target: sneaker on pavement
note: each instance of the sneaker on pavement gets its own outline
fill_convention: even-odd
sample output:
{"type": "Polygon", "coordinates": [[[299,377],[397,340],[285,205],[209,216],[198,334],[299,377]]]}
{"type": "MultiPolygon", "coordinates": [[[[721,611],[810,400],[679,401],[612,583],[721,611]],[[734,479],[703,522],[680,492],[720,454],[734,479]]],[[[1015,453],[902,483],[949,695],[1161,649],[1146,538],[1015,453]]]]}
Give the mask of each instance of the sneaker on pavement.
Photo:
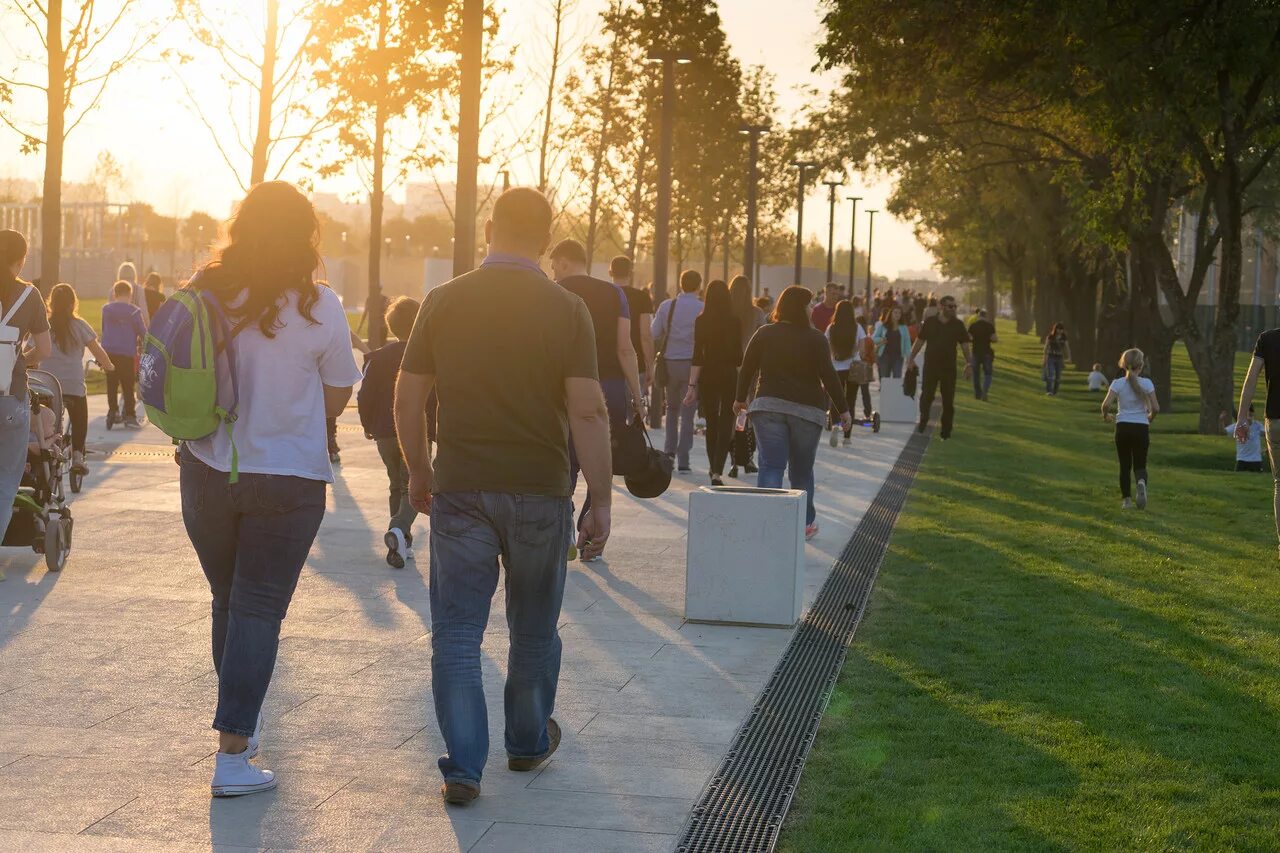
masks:
{"type": "Polygon", "coordinates": [[[754,463],[746,464],[743,469],[744,473],[749,474],[754,474],[758,473],[758,467],[754,463]]]}
{"type": "Polygon", "coordinates": [[[473,783],[462,781],[445,781],[441,787],[441,794],[445,804],[458,805],[468,805],[480,796],[480,786],[473,783]]]}
{"type": "Polygon", "coordinates": [[[549,718],[547,724],[547,730],[550,742],[548,750],[540,756],[534,757],[521,757],[508,755],[508,769],[517,772],[527,772],[537,769],[545,763],[558,748],[561,741],[561,730],[554,718],[549,718]]]}
{"type": "Polygon", "coordinates": [[[396,569],[403,569],[405,565],[404,553],[408,549],[403,532],[397,528],[391,528],[384,536],[384,542],[388,549],[386,557],[387,564],[396,569]]]}
{"type": "Polygon", "coordinates": [[[819,531],[819,527],[816,521],[812,524],[805,527],[805,537],[806,541],[811,540],[817,536],[819,531]]]}
{"type": "Polygon", "coordinates": [[[262,714],[260,713],[258,716],[254,732],[248,739],[248,745],[245,753],[249,759],[256,757],[259,751],[263,726],[262,714]]]}
{"type": "Polygon", "coordinates": [[[1138,480],[1136,492],[1136,505],[1138,509],[1143,510],[1146,508],[1148,500],[1148,492],[1146,480],[1138,480]]]}
{"type": "Polygon", "coordinates": [[[141,429],[141,425],[136,417],[131,417],[124,420],[124,425],[129,428],[136,429],[141,429]]]}
{"type": "Polygon", "coordinates": [[[217,753],[214,776],[211,785],[211,796],[216,797],[230,797],[247,795],[274,789],[277,784],[274,774],[270,771],[261,769],[250,763],[248,750],[237,754],[217,753]]]}

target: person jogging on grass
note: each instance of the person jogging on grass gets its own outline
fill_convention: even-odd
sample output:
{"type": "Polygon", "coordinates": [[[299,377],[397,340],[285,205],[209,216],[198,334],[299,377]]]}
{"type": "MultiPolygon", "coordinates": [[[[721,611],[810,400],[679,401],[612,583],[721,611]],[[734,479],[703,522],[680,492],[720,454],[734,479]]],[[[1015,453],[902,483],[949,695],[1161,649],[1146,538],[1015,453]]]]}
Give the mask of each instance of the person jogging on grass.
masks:
{"type": "Polygon", "coordinates": [[[1135,505],[1131,492],[1131,475],[1137,479],[1136,505],[1138,509],[1146,509],[1148,497],[1148,482],[1147,459],[1150,441],[1150,424],[1160,412],[1153,381],[1142,376],[1146,358],[1140,349],[1132,348],[1122,354],[1119,364],[1125,374],[1113,381],[1101,405],[1102,419],[1108,423],[1113,417],[1109,409],[1113,401],[1118,405],[1115,415],[1115,442],[1119,463],[1119,482],[1122,495],[1122,509],[1130,509],[1135,505]]]}

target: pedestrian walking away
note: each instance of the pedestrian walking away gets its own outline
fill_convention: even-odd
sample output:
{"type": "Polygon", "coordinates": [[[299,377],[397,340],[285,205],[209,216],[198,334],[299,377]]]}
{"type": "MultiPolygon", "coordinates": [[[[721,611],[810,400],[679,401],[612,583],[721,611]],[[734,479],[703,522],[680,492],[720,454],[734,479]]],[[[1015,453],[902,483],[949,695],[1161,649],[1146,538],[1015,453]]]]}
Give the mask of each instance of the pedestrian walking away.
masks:
{"type": "Polygon", "coordinates": [[[576,542],[585,559],[602,553],[610,534],[612,474],[608,414],[597,370],[597,344],[585,301],[547,278],[537,262],[549,245],[552,207],[540,192],[515,187],[499,196],[484,230],[489,253],[480,267],[428,292],[407,346],[396,390],[396,425],[410,472],[410,500],[419,511],[430,513],[429,597],[432,625],[432,694],[446,752],[439,760],[445,802],[464,805],[479,796],[489,748],[489,729],[481,662],[481,643],[502,564],[510,642],[504,696],[505,744],[509,770],[528,771],[541,768],[560,744],[561,732],[553,714],[562,646],[557,629],[564,590],[568,541],[572,520],[568,443],[571,436],[592,502],[576,542]],[[427,452],[424,406],[433,388],[439,395],[438,447],[434,466],[427,452]]]}
{"type": "Polygon", "coordinates": [[[388,477],[389,523],[384,542],[387,548],[386,563],[394,568],[404,568],[406,560],[412,560],[412,526],[418,515],[408,498],[408,471],[395,430],[393,405],[395,385],[405,349],[419,309],[419,303],[410,297],[398,297],[390,303],[385,315],[385,327],[396,339],[368,354],[357,398],[358,413],[367,438],[374,440],[388,477]]]}
{"type": "Polygon", "coordinates": [[[1069,341],[1065,327],[1062,323],[1058,321],[1052,328],[1044,343],[1043,366],[1047,396],[1056,396],[1059,390],[1062,376],[1065,368],[1065,363],[1071,358],[1069,341]]]}
{"type": "Polygon", "coordinates": [[[973,343],[973,363],[972,380],[976,399],[986,401],[988,398],[993,376],[994,350],[992,345],[999,342],[995,325],[989,320],[985,309],[978,309],[977,318],[969,327],[969,334],[973,343]]]}
{"type": "Polygon", "coordinates": [[[704,306],[695,323],[694,348],[690,378],[684,404],[696,405],[700,399],[706,423],[705,441],[710,465],[709,477],[712,486],[722,486],[725,463],[735,431],[735,414],[733,406],[737,389],[738,368],[742,361],[741,327],[732,310],[728,286],[717,279],[708,285],[704,306]]]}
{"type": "MultiPolygon", "coordinates": [[[[26,260],[28,244],[24,236],[16,231],[0,230],[0,536],[7,530],[13,514],[13,505],[26,464],[31,417],[26,370],[48,357],[51,351],[48,318],[38,291],[19,277],[26,260]]],[[[5,578],[4,572],[0,569],[0,581],[5,578]]]]}
{"type": "MultiPolygon", "coordinates": [[[[638,362],[631,340],[630,306],[622,289],[613,283],[588,276],[585,247],[573,239],[560,241],[552,250],[549,257],[554,277],[560,285],[583,300],[591,317],[596,344],[597,366],[601,387],[609,413],[611,431],[622,429],[631,422],[633,416],[644,419],[644,403],[639,381],[638,362]]],[[[575,488],[580,467],[575,448],[570,441],[571,485],[575,488]]],[[[587,493],[579,516],[578,527],[590,511],[591,494],[587,493]]],[[[576,544],[570,547],[571,556],[576,556],[576,544]]],[[[595,552],[590,559],[600,559],[603,554],[595,552]]]]}
{"type": "Polygon", "coordinates": [[[50,356],[41,363],[41,368],[50,372],[57,378],[62,389],[64,402],[70,424],[72,440],[72,469],[82,475],[86,473],[85,454],[88,418],[87,392],[84,357],[86,348],[93,355],[101,369],[110,373],[114,368],[110,355],[105,351],[92,327],[77,314],[78,300],[76,292],[70,284],[60,283],[51,290],[48,302],[48,320],[51,331],[52,346],[50,356]]]}
{"type": "Polygon", "coordinates": [[[1280,538],[1280,329],[1272,329],[1262,333],[1257,340],[1241,391],[1236,428],[1236,441],[1243,441],[1248,437],[1250,429],[1247,418],[1260,380],[1265,370],[1266,394],[1264,413],[1264,431],[1274,482],[1273,512],[1278,536],[1280,538]]]}
{"type": "MultiPolygon", "coordinates": [[[[743,352],[757,330],[767,323],[765,312],[757,306],[752,298],[752,282],[743,274],[733,278],[729,286],[730,299],[735,318],[739,322],[743,352]]],[[[756,438],[750,420],[746,418],[745,422],[734,421],[741,429],[735,428],[731,445],[732,464],[729,473],[730,478],[737,478],[740,470],[748,475],[759,472],[755,462],[756,438]]]]}
{"type": "Polygon", "coordinates": [[[275,774],[250,763],[260,747],[263,702],[273,674],[282,623],[325,512],[327,484],[334,480],[326,448],[325,417],[341,413],[360,374],[352,354],[346,314],[336,293],[311,278],[320,263],[318,221],[310,203],[294,186],[273,180],[251,188],[228,225],[226,240],[195,278],[220,303],[233,327],[218,369],[233,370],[238,403],[233,431],[220,428],[204,439],[183,442],[178,455],[183,521],[212,593],[212,658],[218,681],[217,707],[212,727],[220,734],[211,791],[215,797],[250,794],[276,787],[275,774]]]}
{"type": "Polygon", "coordinates": [[[757,436],[760,469],[756,485],[761,488],[781,488],[784,470],[793,489],[806,491],[806,539],[815,537],[819,529],[816,517],[814,467],[818,445],[828,416],[828,402],[838,411],[841,425],[848,428],[852,421],[841,384],[832,363],[827,338],[811,326],[806,307],[812,296],[806,288],[791,285],[779,296],[771,324],[759,330],[748,345],[738,379],[734,412],[748,412],[757,436]],[[759,384],[755,399],[747,403],[758,376],[759,384]]]}
{"type": "Polygon", "coordinates": [[[108,429],[118,422],[132,428],[140,428],[137,417],[135,385],[139,347],[147,333],[143,311],[133,303],[134,286],[121,279],[113,286],[112,299],[102,307],[102,345],[114,369],[107,373],[107,388],[108,404],[107,423],[108,429]]]}
{"type": "Polygon", "coordinates": [[[652,299],[647,291],[633,286],[633,262],[628,256],[618,255],[610,261],[610,277],[614,284],[621,288],[627,300],[630,317],[630,335],[633,349],[637,358],[642,398],[649,398],[654,356],[654,346],[652,327],[654,309],[652,299]]]}
{"type": "Polygon", "coordinates": [[[813,307],[810,318],[813,325],[819,332],[825,332],[834,318],[836,307],[841,300],[840,287],[834,283],[828,283],[824,288],[822,301],[813,307]]]}
{"type": "Polygon", "coordinates": [[[956,316],[956,302],[953,296],[944,296],[938,303],[939,314],[924,321],[908,360],[908,370],[914,369],[919,350],[926,344],[920,402],[918,431],[923,433],[928,424],[934,399],[940,392],[942,407],[940,438],[946,441],[952,435],[954,423],[954,400],[957,382],[956,359],[957,346],[962,350],[965,362],[964,375],[969,378],[972,374],[972,357],[969,345],[969,334],[964,325],[956,316]]]}
{"type": "MultiPolygon", "coordinates": [[[[850,412],[856,407],[857,397],[861,394],[865,418],[870,421],[872,415],[869,378],[865,372],[869,367],[862,359],[862,347],[867,338],[866,330],[855,318],[852,303],[842,300],[837,306],[833,319],[826,332],[832,361],[843,388],[850,412]]],[[[839,413],[833,403],[829,413],[829,428],[831,432],[831,446],[837,445],[839,413]]],[[[852,422],[843,428],[843,441],[846,446],[850,443],[852,432],[852,422]]]]}
{"type": "Polygon", "coordinates": [[[894,306],[883,310],[873,332],[873,340],[876,346],[879,374],[880,378],[902,378],[903,369],[911,354],[912,341],[908,329],[902,322],[903,311],[900,307],[894,306]]]}
{"type": "Polygon", "coordinates": [[[685,270],[680,277],[680,294],[665,301],[656,310],[651,330],[655,341],[655,380],[664,385],[666,408],[665,452],[675,460],[679,473],[687,473],[691,470],[689,456],[694,437],[696,405],[687,405],[684,401],[692,367],[694,323],[703,308],[698,293],[702,284],[702,276],[694,270],[685,270]]]}
{"type": "Polygon", "coordinates": [[[1119,464],[1119,481],[1123,508],[1146,509],[1149,486],[1147,463],[1150,441],[1150,424],[1160,412],[1153,381],[1142,376],[1145,365],[1145,357],[1141,350],[1134,348],[1124,351],[1118,364],[1125,374],[1112,382],[1100,408],[1105,422],[1112,419],[1111,404],[1116,402],[1115,425],[1115,443],[1119,464]],[[1133,478],[1137,480],[1136,499],[1132,486],[1133,478]]]}

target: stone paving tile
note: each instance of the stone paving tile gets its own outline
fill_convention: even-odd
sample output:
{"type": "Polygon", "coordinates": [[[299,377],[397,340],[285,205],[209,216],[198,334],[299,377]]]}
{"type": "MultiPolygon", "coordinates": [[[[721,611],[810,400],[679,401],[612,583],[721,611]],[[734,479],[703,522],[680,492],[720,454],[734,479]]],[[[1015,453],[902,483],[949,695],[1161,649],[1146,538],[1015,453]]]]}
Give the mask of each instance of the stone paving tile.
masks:
{"type": "Polygon", "coordinates": [[[533,826],[528,824],[495,823],[471,850],[470,853],[560,853],[567,851],[590,851],[594,853],[665,853],[673,848],[677,836],[656,833],[603,831],[566,827],[533,826]]]}
{"type": "MultiPolygon", "coordinates": [[[[615,530],[605,562],[569,565],[560,625],[564,650],[556,716],[567,734],[558,753],[540,773],[516,774],[505,770],[501,713],[508,640],[501,593],[495,597],[482,649],[483,678],[489,706],[490,752],[481,800],[467,809],[444,809],[435,762],[443,749],[433,710],[425,522],[418,523],[419,560],[398,571],[386,567],[380,537],[385,496],[381,462],[345,415],[341,427],[344,462],[329,498],[329,511],[283,627],[276,673],[264,707],[266,733],[259,763],[280,772],[278,791],[240,800],[211,802],[207,792],[217,735],[208,729],[218,691],[209,655],[208,587],[182,530],[175,467],[165,462],[91,460],[94,473],[73,503],[79,536],[66,572],[49,575],[38,556],[18,548],[0,552],[9,580],[0,586],[0,850],[131,851],[245,850],[638,851],[671,850],[693,803],[791,637],[790,630],[686,624],[683,619],[687,499],[702,477],[678,478],[662,499],[640,502],[615,483],[615,530]]],[[[848,451],[820,450],[817,474],[823,534],[806,548],[805,587],[812,598],[905,441],[909,428],[892,426],[848,451]]],[[[107,434],[98,416],[91,421],[91,448],[122,441],[163,451],[168,440],[154,431],[107,434]]]]}

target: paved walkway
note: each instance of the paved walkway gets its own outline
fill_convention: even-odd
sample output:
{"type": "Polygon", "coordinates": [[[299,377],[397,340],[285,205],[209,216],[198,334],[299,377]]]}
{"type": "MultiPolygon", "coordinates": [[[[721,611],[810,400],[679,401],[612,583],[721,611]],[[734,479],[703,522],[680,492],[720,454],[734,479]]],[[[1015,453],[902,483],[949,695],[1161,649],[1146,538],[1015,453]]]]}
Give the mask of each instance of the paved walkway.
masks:
{"type": "MultiPolygon", "coordinates": [[[[158,431],[105,433],[100,416],[91,425],[90,443],[114,453],[92,457],[94,473],[74,503],[76,538],[68,566],[60,576],[46,573],[42,560],[26,550],[5,549],[0,560],[10,579],[0,586],[0,850],[71,851],[306,850],[521,851],[669,851],[708,775],[714,770],[790,637],[791,631],[682,623],[687,493],[705,480],[685,476],[659,501],[636,501],[620,489],[615,500],[615,531],[605,563],[571,565],[562,620],[564,658],[556,713],[566,737],[554,760],[539,774],[510,774],[501,758],[501,682],[506,664],[506,629],[499,595],[484,647],[493,749],[481,800],[467,808],[443,808],[435,762],[442,749],[431,704],[425,546],[421,565],[395,572],[382,561],[385,500],[383,467],[349,411],[340,426],[344,460],[323,528],[283,629],[279,662],[268,698],[262,764],[280,774],[277,792],[211,803],[207,790],[216,740],[209,727],[217,687],[209,658],[208,591],[182,527],[176,469],[158,431]]],[[[860,429],[850,450],[821,448],[818,467],[822,535],[807,547],[810,601],[903,447],[909,428],[894,425],[879,435],[860,429]]]]}

